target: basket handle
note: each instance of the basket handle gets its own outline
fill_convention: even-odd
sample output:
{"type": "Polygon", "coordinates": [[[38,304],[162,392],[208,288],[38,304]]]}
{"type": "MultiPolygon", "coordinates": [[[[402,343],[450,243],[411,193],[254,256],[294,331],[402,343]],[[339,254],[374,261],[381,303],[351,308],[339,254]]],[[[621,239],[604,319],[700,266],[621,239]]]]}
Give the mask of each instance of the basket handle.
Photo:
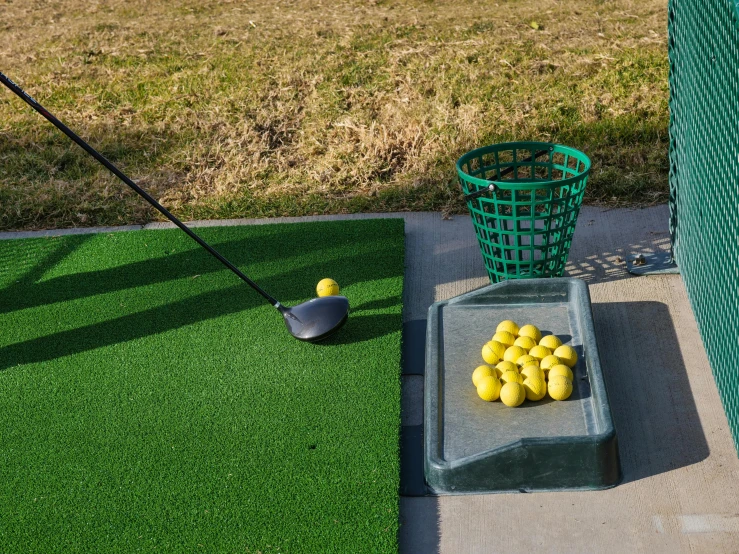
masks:
{"type": "MultiPolygon", "coordinates": [[[[465,195],[464,197],[465,201],[469,201],[492,192],[496,192],[499,188],[495,183],[491,182],[487,187],[465,195]]],[[[536,152],[531,156],[521,161],[521,163],[529,162],[544,154],[548,154],[551,148],[548,150],[541,150],[536,152]]],[[[510,166],[499,173],[498,177],[499,179],[513,172],[515,166],[510,166]]]]}

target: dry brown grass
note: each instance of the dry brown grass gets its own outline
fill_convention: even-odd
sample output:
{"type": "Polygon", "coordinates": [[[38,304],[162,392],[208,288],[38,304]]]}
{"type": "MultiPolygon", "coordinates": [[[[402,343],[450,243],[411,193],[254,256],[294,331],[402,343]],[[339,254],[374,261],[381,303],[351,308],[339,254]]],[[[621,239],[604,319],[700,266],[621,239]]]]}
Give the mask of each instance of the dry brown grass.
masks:
{"type": "MultiPolygon", "coordinates": [[[[666,0],[463,2],[276,2],[112,1],[95,3],[67,0],[52,3],[5,0],[0,28],[0,68],[181,217],[213,217],[293,215],[330,212],[405,210],[464,210],[456,183],[453,162],[468,149],[503,140],[548,140],[566,143],[585,150],[595,162],[587,196],[589,203],[642,204],[665,200],[667,188],[666,0]]],[[[153,211],[7,91],[0,95],[0,228],[11,229],[142,222],[155,218],[153,211]]]]}

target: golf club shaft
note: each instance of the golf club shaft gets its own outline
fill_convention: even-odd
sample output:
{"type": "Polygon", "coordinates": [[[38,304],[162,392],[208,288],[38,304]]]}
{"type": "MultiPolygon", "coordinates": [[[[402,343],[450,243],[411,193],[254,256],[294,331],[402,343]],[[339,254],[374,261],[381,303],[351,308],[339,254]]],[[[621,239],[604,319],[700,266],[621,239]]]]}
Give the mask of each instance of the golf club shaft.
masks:
{"type": "Polygon", "coordinates": [[[92,156],[183,231],[240,278],[260,294],[276,308],[280,308],[280,303],[245,275],[241,271],[195,233],[130,179],[108,160],[67,127],[10,79],[0,71],[0,81],[51,123],[92,156]]]}

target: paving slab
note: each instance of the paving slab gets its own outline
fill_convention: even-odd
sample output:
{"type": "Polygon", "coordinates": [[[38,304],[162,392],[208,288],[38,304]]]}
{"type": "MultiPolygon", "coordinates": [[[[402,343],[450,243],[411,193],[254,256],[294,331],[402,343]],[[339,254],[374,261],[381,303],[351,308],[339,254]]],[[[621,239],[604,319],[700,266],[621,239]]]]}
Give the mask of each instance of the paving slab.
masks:
{"type": "MultiPolygon", "coordinates": [[[[401,497],[400,551],[409,553],[546,552],[739,552],[739,461],[680,275],[638,277],[628,274],[625,262],[630,255],[666,252],[669,247],[667,206],[635,210],[608,210],[586,206],[581,211],[566,273],[588,282],[593,303],[593,315],[605,379],[618,436],[624,482],[606,491],[418,497],[401,497]]],[[[422,323],[431,304],[489,284],[470,220],[465,215],[446,219],[434,213],[406,213],[193,222],[193,226],[260,224],[313,220],[403,217],[406,223],[406,278],[404,294],[405,324],[422,323]]],[[[403,381],[403,424],[416,425],[422,421],[423,376],[409,374],[403,381]]],[[[115,230],[119,228],[12,233],[0,233],[0,239],[115,230]]],[[[154,223],[144,228],[167,228],[172,224],[154,223]]]]}

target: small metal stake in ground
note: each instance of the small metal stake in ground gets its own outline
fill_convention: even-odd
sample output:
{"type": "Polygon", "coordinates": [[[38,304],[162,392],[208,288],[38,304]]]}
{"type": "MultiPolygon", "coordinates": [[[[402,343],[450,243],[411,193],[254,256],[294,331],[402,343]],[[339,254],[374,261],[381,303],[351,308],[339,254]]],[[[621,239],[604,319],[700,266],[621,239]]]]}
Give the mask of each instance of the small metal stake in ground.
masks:
{"type": "Polygon", "coordinates": [[[680,274],[680,271],[675,262],[671,251],[651,254],[638,254],[627,259],[627,268],[629,273],[636,275],[680,274]]]}
{"type": "Polygon", "coordinates": [[[493,145],[474,150],[462,156],[455,165],[473,222],[483,258],[491,283],[496,283],[503,280],[562,276],[564,271],[591,164],[587,155],[572,148],[555,144],[536,142],[514,142],[493,145]]]}

